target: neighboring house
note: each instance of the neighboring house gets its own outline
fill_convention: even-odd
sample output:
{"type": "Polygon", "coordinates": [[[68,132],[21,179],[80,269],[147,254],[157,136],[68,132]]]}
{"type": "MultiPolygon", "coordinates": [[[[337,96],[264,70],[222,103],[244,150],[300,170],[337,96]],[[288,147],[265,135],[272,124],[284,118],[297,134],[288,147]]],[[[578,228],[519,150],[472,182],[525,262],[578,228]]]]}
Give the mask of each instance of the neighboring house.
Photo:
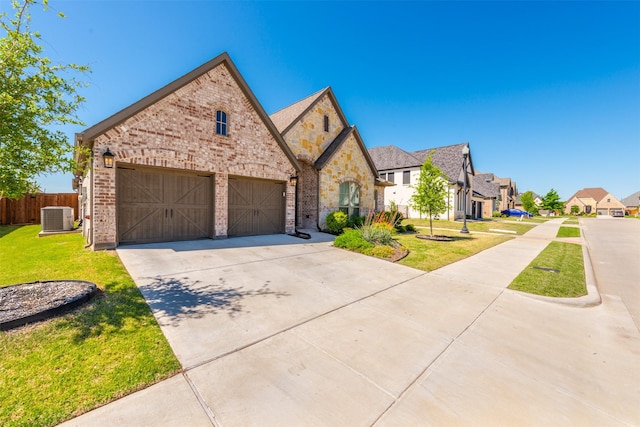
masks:
{"type": "Polygon", "coordinates": [[[495,177],[493,173],[478,173],[473,176],[473,185],[472,183],[473,192],[472,199],[476,202],[472,207],[479,209],[479,212],[472,212],[472,216],[480,218],[491,218],[494,211],[499,211],[500,195],[500,184],[494,181],[495,177]]]}
{"type": "Polygon", "coordinates": [[[382,199],[377,195],[384,192],[384,183],[378,180],[378,174],[375,166],[356,127],[349,124],[331,88],[328,87],[271,115],[271,119],[301,166],[297,186],[298,200],[296,225],[309,229],[326,229],[325,219],[329,213],[340,209],[350,216],[355,215],[363,216],[377,208],[382,199]]]}
{"type": "Polygon", "coordinates": [[[481,208],[474,203],[470,197],[472,184],[471,178],[474,174],[473,164],[471,154],[469,152],[467,173],[464,174],[462,149],[469,143],[462,143],[453,145],[422,150],[411,152],[407,152],[393,145],[373,148],[369,152],[377,168],[381,178],[396,185],[384,188],[384,202],[387,209],[393,202],[407,218],[420,218],[421,214],[410,206],[410,199],[414,191],[413,187],[417,184],[421,166],[432,152],[432,162],[442,170],[448,181],[447,211],[443,214],[443,218],[452,220],[462,218],[465,204],[464,182],[465,178],[467,182],[466,205],[466,212],[469,216],[473,212],[482,212],[481,208]]]}
{"type": "Polygon", "coordinates": [[[626,212],[630,215],[640,215],[640,190],[628,196],[621,200],[621,203],[625,206],[626,212]]]}
{"type": "Polygon", "coordinates": [[[500,194],[498,210],[500,211],[508,209],[515,208],[517,198],[518,194],[516,183],[508,177],[502,178],[495,177],[493,182],[497,182],[500,186],[500,194]]]}
{"type": "Polygon", "coordinates": [[[122,243],[138,243],[288,232],[294,231],[295,186],[289,178],[302,169],[295,156],[253,94],[227,54],[224,53],[114,115],[76,135],[77,159],[86,166],[76,172],[82,179],[83,234],[93,249],[113,248],[122,243]],[[112,168],[105,166],[110,154],[114,163],[112,168]]]}
{"type": "Polygon", "coordinates": [[[578,206],[578,213],[589,214],[595,213],[598,215],[612,215],[615,213],[624,213],[626,207],[612,195],[603,188],[586,188],[576,192],[573,196],[569,198],[565,204],[564,211],[565,214],[570,214],[573,206],[578,206]]]}

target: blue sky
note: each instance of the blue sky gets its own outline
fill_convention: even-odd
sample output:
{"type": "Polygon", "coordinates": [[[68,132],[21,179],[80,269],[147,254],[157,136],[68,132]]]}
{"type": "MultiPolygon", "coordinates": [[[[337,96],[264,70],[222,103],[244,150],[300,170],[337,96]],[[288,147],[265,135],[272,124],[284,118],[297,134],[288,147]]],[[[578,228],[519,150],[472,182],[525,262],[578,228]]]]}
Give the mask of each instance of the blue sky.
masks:
{"type": "MultiPolygon", "coordinates": [[[[620,199],[640,190],[640,2],[563,1],[559,2],[382,2],[299,2],[135,1],[51,0],[49,12],[32,6],[32,29],[41,31],[47,56],[57,62],[86,64],[92,68],[80,117],[90,127],[226,50],[266,111],[271,113],[330,85],[349,121],[357,126],[368,148],[392,144],[410,151],[469,141],[475,169],[516,180],[520,193],[530,189],[542,195],[554,187],[564,200],[583,187],[603,187],[620,199]],[[57,18],[56,11],[65,12],[67,19],[57,18]]],[[[71,175],[42,177],[41,186],[48,192],[71,192],[71,175]]],[[[83,127],[64,127],[70,138],[83,127]]],[[[0,10],[8,10],[10,0],[0,0],[0,10]]]]}

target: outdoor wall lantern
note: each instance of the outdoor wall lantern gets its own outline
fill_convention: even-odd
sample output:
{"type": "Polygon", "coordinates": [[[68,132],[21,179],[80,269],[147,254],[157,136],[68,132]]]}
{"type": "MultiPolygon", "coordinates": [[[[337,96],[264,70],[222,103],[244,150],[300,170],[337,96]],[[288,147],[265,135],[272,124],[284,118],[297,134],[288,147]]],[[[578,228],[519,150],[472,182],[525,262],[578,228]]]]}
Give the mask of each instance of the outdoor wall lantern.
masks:
{"type": "Polygon", "coordinates": [[[295,187],[297,184],[298,178],[297,176],[292,174],[290,177],[290,183],[294,185],[295,187]]]}
{"type": "Polygon", "coordinates": [[[103,154],[104,167],[107,168],[113,168],[114,160],[114,154],[110,152],[109,148],[107,148],[107,149],[103,154]]]}
{"type": "Polygon", "coordinates": [[[466,144],[462,149],[463,159],[463,185],[464,189],[463,196],[463,226],[460,233],[467,234],[469,233],[466,222],[467,216],[467,175],[469,148],[466,144]]]}

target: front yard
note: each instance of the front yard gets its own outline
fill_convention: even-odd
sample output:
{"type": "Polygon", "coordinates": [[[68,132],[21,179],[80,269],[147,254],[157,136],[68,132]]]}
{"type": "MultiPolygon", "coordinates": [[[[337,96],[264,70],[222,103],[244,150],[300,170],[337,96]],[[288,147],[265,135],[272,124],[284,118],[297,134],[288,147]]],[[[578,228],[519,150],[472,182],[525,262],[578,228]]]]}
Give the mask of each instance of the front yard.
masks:
{"type": "Polygon", "coordinates": [[[65,315],[46,321],[0,333],[0,426],[44,426],[53,425],[172,375],[179,370],[180,366],[142,296],[114,252],[92,252],[83,248],[83,241],[78,233],[37,238],[41,226],[0,226],[0,286],[43,280],[78,279],[96,283],[101,291],[88,304],[65,315]]]}

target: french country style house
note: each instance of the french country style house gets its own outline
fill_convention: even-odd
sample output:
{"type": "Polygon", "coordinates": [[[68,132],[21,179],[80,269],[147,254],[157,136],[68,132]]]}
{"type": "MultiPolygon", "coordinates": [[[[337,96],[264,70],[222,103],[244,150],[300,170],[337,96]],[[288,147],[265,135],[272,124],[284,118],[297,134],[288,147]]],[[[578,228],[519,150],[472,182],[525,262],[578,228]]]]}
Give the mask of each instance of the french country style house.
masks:
{"type": "Polygon", "coordinates": [[[276,113],[269,117],[228,55],[223,53],[132,105],[76,135],[76,159],[81,166],[76,172],[83,221],[82,230],[88,245],[95,249],[111,249],[121,244],[155,242],[294,232],[296,227],[323,229],[327,213],[340,209],[350,214],[363,215],[380,203],[385,182],[381,181],[356,127],[349,124],[329,87],[276,113]]]}
{"type": "Polygon", "coordinates": [[[139,243],[258,234],[292,232],[294,228],[295,187],[289,178],[301,169],[295,157],[251,91],[228,55],[224,53],[148,96],[101,122],[76,135],[77,153],[78,158],[87,166],[77,172],[82,181],[83,232],[89,245],[95,249],[113,248],[122,243],[139,243]]]}

